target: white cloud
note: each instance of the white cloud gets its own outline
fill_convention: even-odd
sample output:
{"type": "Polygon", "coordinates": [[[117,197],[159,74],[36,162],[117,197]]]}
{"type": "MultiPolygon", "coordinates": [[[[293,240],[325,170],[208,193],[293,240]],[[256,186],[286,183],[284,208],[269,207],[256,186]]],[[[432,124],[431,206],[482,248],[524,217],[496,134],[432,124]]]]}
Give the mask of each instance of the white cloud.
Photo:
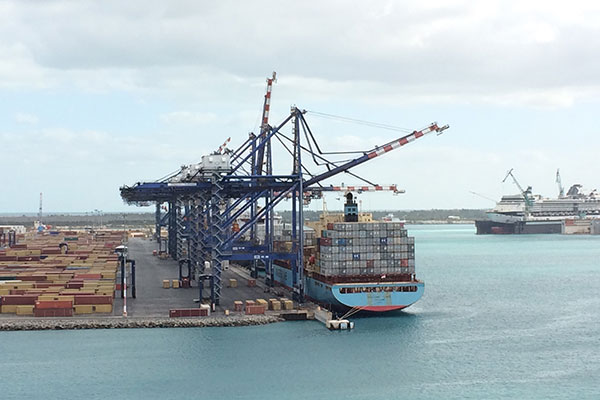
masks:
{"type": "MultiPolygon", "coordinates": [[[[233,148],[258,129],[266,77],[275,69],[280,77],[274,89],[271,123],[279,123],[292,105],[325,112],[400,125],[412,130],[437,118],[452,125],[448,138],[417,144],[358,168],[357,172],[381,183],[396,183],[409,190],[400,203],[408,208],[480,205],[469,189],[495,197],[514,188],[499,185],[503,172],[514,166],[527,183],[543,182],[558,167],[585,183],[594,181],[593,149],[598,141],[591,115],[600,98],[600,3],[544,1],[456,0],[360,2],[326,1],[320,3],[259,1],[255,2],[141,1],[47,1],[40,2],[0,1],[0,88],[18,127],[2,126],[3,149],[18,171],[11,184],[28,181],[41,185],[66,170],[73,185],[65,188],[63,198],[94,194],[108,203],[119,203],[117,185],[142,179],[154,179],[217,148],[230,135],[233,148]],[[39,119],[27,111],[45,110],[39,119]],[[514,149],[537,149],[520,153],[514,149]]],[[[403,134],[339,124],[306,116],[324,151],[368,150],[403,134]]],[[[355,183],[354,177],[338,176],[336,182],[355,183]]],[[[292,164],[286,161],[281,172],[288,173],[292,164]]],[[[540,191],[550,193],[551,183],[540,191]]]]}
{"type": "Polygon", "coordinates": [[[36,115],[28,113],[27,113],[20,112],[15,114],[15,121],[21,124],[36,124],[39,120],[39,119],[36,115]]]}
{"type": "Polygon", "coordinates": [[[290,87],[309,96],[336,96],[359,100],[366,95],[401,104],[402,100],[443,103],[461,102],[504,103],[506,98],[525,106],[546,107],[545,93],[566,92],[569,98],[550,101],[557,107],[569,106],[581,99],[577,92],[593,86],[595,98],[599,96],[600,79],[596,72],[600,66],[600,7],[594,3],[496,1],[384,2],[380,4],[355,3],[349,8],[345,2],[329,1],[319,5],[319,13],[310,4],[265,2],[243,4],[225,1],[214,4],[184,1],[174,3],[144,2],[88,2],[50,1],[42,3],[5,2],[0,17],[0,31],[4,44],[0,49],[0,87],[47,87],[76,85],[86,90],[101,91],[119,90],[137,92],[159,91],[169,97],[184,96],[199,99],[213,98],[218,101],[228,95],[228,89],[262,81],[267,73],[275,67],[290,87]],[[257,24],[267,7],[270,12],[269,24],[257,24]]]}
{"type": "Polygon", "coordinates": [[[160,115],[160,120],[165,123],[170,124],[198,125],[202,125],[213,122],[217,120],[217,115],[213,113],[209,112],[178,111],[167,113],[160,115]]]}

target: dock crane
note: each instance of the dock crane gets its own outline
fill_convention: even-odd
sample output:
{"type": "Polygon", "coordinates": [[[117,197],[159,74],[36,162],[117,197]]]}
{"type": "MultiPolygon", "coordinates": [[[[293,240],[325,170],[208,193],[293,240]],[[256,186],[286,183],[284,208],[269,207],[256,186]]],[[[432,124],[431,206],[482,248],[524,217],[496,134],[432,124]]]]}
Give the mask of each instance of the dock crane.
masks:
{"type": "MultiPolygon", "coordinates": [[[[336,161],[326,158],[327,154],[321,152],[305,117],[306,111],[293,106],[289,115],[279,125],[269,126],[268,121],[272,84],[276,78],[268,78],[263,113],[263,121],[259,135],[250,134],[245,142],[235,150],[224,154],[204,156],[201,163],[193,165],[155,182],[141,182],[120,188],[122,198],[128,203],[151,201],[168,204],[169,243],[186,243],[191,266],[210,264],[209,273],[199,266],[199,287],[202,298],[202,281],[209,280],[211,288],[211,303],[218,306],[222,287],[221,276],[225,262],[241,260],[264,262],[268,279],[273,276],[272,261],[277,260],[288,261],[290,265],[294,298],[302,303],[304,296],[303,280],[304,224],[303,209],[304,193],[308,191],[327,191],[325,180],[341,173],[357,176],[349,171],[353,168],[433,132],[440,134],[450,127],[433,122],[422,129],[413,131],[399,138],[367,151],[357,151],[357,158],[336,161]],[[292,201],[291,251],[281,252],[275,251],[273,229],[274,209],[291,194],[292,201]],[[272,145],[278,141],[291,156],[290,174],[273,174],[272,157],[272,145]],[[255,240],[257,223],[265,221],[264,237],[259,240],[243,241],[243,235],[248,231],[255,240]],[[233,231],[232,226],[247,210],[252,215],[233,231]],[[283,128],[291,125],[292,137],[283,134],[283,128]],[[320,171],[309,171],[311,161],[320,171]]],[[[368,191],[368,187],[356,186],[357,190],[368,191]]],[[[383,190],[382,186],[373,185],[373,190],[383,190]]],[[[181,257],[181,252],[175,251],[173,257],[181,257]]]]}
{"type": "Polygon", "coordinates": [[[511,168],[507,173],[505,177],[502,182],[504,183],[509,176],[512,177],[513,181],[518,188],[525,201],[525,211],[528,215],[533,204],[533,202],[530,196],[532,189],[530,185],[525,191],[521,186],[516,178],[512,173],[513,169],[511,168]]]}

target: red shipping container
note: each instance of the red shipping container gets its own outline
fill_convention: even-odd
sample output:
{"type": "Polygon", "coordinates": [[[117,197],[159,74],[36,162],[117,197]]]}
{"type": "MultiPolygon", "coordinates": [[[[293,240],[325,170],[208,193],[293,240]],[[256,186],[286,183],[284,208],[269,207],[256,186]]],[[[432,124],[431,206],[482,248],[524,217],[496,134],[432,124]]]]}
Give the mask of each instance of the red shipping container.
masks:
{"type": "Polygon", "coordinates": [[[6,295],[2,297],[2,305],[35,305],[37,300],[38,295],[6,295]]]}
{"type": "Polygon", "coordinates": [[[400,260],[401,262],[401,267],[408,267],[408,259],[402,259],[400,260]]]}
{"type": "Polygon", "coordinates": [[[79,295],[75,295],[75,300],[74,305],[85,305],[106,304],[112,304],[113,299],[111,296],[95,295],[83,295],[77,294],[79,295]]]}
{"type": "Polygon", "coordinates": [[[265,305],[252,305],[246,307],[246,314],[249,315],[253,315],[264,314],[266,309],[265,305]]]}
{"type": "Polygon", "coordinates": [[[24,256],[18,256],[17,259],[19,261],[40,261],[40,257],[38,256],[28,256],[22,257],[24,256]]]}
{"type": "Polygon", "coordinates": [[[70,308],[74,307],[72,301],[62,300],[58,301],[37,301],[35,304],[35,308],[38,309],[54,309],[70,308]]]}
{"type": "Polygon", "coordinates": [[[36,309],[38,308],[34,309],[34,316],[37,317],[71,317],[73,314],[73,309],[71,308],[48,309],[36,309]]]}
{"type": "Polygon", "coordinates": [[[196,308],[193,308],[189,309],[176,309],[170,310],[169,316],[172,317],[191,317],[208,316],[208,310],[206,309],[196,308]]]}
{"type": "Polygon", "coordinates": [[[26,276],[19,276],[19,279],[22,281],[45,281],[47,280],[47,276],[45,275],[30,275],[26,276]]]}
{"type": "Polygon", "coordinates": [[[255,305],[255,301],[251,300],[246,300],[245,303],[246,308],[251,306],[255,305]]]}

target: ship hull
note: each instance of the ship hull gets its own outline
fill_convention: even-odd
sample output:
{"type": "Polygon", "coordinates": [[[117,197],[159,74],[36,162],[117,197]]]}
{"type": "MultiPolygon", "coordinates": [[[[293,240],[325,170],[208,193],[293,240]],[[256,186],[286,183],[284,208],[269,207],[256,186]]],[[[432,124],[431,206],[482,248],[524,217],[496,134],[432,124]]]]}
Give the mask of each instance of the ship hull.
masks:
{"type": "Polygon", "coordinates": [[[528,221],[506,222],[499,222],[487,220],[479,220],[475,222],[477,234],[560,234],[562,231],[562,221],[528,221]]]}
{"type": "MultiPolygon", "coordinates": [[[[403,309],[415,303],[422,297],[424,290],[424,282],[377,282],[369,281],[370,276],[365,276],[365,282],[340,283],[330,284],[314,277],[306,276],[304,281],[305,295],[311,300],[328,308],[339,310],[346,310],[354,308],[372,312],[384,312],[403,309]]],[[[274,281],[288,288],[292,288],[292,271],[288,268],[274,264],[274,281]]]]}

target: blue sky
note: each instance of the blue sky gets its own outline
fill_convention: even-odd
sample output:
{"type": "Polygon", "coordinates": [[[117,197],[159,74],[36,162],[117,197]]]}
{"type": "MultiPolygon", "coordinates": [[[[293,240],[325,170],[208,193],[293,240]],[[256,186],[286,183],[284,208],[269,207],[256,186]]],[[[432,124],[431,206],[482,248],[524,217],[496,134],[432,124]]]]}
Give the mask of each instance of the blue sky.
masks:
{"type": "MultiPolygon", "coordinates": [[[[292,106],[417,130],[434,121],[452,126],[444,135],[427,137],[357,168],[356,172],[380,184],[396,184],[407,191],[405,195],[369,194],[361,196],[365,209],[488,208],[494,204],[470,191],[494,198],[517,191],[513,183],[500,183],[511,167],[522,184],[545,196],[556,195],[555,172],[560,167],[564,184],[581,183],[589,189],[598,188],[597,150],[600,146],[596,116],[600,101],[600,7],[593,2],[433,1],[429,2],[385,1],[375,3],[330,1],[297,3],[261,1],[252,3],[191,1],[141,2],[1,1],[0,8],[0,154],[3,184],[0,199],[0,212],[36,212],[40,192],[44,192],[44,208],[48,211],[140,211],[121,202],[118,189],[123,184],[156,179],[217,149],[230,136],[233,148],[258,128],[266,78],[275,69],[279,78],[273,89],[271,123],[282,121],[292,106]]],[[[400,133],[323,119],[308,113],[307,118],[322,147],[332,150],[366,150],[399,137],[400,133]]],[[[330,183],[359,183],[349,176],[339,176],[330,183]]]]}

